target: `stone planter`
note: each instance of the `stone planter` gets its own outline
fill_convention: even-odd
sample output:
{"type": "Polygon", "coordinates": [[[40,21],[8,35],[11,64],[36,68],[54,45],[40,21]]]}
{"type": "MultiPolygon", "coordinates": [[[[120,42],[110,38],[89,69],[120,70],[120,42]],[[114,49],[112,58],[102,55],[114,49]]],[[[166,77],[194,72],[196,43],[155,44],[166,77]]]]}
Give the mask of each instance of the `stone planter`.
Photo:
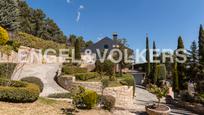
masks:
{"type": "Polygon", "coordinates": [[[148,105],[146,106],[145,107],[146,111],[148,115],[169,115],[171,110],[168,106],[164,105],[159,105],[163,108],[165,108],[165,110],[158,110],[150,108],[152,107],[152,105],[148,105]]]}

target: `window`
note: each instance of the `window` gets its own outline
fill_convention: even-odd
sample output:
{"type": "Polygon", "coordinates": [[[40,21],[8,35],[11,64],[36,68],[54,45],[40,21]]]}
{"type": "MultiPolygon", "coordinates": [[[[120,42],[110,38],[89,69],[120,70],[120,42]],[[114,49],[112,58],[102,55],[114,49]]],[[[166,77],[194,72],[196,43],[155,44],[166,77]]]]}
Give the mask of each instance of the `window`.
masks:
{"type": "Polygon", "coordinates": [[[104,49],[108,49],[110,47],[107,45],[108,44],[104,45],[104,49]]]}

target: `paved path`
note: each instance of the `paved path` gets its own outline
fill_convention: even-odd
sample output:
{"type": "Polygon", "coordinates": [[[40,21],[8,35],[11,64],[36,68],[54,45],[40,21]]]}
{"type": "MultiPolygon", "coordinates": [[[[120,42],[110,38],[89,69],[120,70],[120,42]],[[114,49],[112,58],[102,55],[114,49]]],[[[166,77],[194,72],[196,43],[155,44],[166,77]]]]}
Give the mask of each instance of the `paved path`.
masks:
{"type": "Polygon", "coordinates": [[[47,95],[55,93],[59,93],[68,92],[62,88],[56,83],[54,79],[57,74],[60,67],[60,65],[58,64],[27,64],[25,65],[18,65],[18,66],[15,71],[16,71],[14,75],[12,77],[13,80],[21,80],[22,78],[29,77],[35,77],[39,78],[43,82],[44,86],[42,93],[41,92],[40,96],[49,96],[47,95]]]}
{"type": "MultiPolygon", "coordinates": [[[[153,101],[156,102],[154,101],[158,101],[157,100],[156,96],[150,93],[141,86],[137,86],[136,89],[136,98],[134,104],[136,104],[136,105],[138,109],[138,111],[145,111],[145,105],[153,103],[153,101]]],[[[187,110],[173,106],[174,105],[169,105],[171,109],[171,114],[169,115],[198,115],[187,110]]],[[[146,113],[144,112],[139,112],[135,114],[141,115],[139,114],[146,115],[146,113]]],[[[162,102],[165,102],[163,98],[162,102]]]]}

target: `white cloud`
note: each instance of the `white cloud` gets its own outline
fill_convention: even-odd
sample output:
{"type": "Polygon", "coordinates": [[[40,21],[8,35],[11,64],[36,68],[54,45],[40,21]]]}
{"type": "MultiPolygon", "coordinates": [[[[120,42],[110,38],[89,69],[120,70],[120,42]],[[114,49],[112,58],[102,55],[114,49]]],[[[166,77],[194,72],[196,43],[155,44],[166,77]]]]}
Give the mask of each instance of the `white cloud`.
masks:
{"type": "Polygon", "coordinates": [[[84,5],[80,5],[78,10],[77,15],[76,21],[79,22],[81,17],[81,10],[83,10],[85,8],[84,5]]]}
{"type": "Polygon", "coordinates": [[[71,3],[71,0],[65,0],[68,2],[66,3],[71,3]]]}
{"type": "Polygon", "coordinates": [[[80,4],[79,9],[84,9],[84,7],[85,6],[81,5],[80,4]]]}
{"type": "Polygon", "coordinates": [[[78,11],[77,14],[76,22],[79,22],[81,15],[80,11],[78,11]]]}

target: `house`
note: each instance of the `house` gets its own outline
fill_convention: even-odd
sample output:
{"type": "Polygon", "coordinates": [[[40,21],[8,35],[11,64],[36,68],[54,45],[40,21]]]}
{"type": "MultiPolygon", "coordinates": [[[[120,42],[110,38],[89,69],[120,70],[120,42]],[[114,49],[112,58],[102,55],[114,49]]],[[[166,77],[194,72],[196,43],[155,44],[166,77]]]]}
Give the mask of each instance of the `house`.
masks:
{"type": "Polygon", "coordinates": [[[101,52],[105,50],[105,49],[109,49],[107,50],[109,51],[115,48],[119,48],[119,43],[117,42],[118,36],[115,32],[113,35],[113,38],[112,39],[108,37],[106,37],[102,39],[94,44],[88,47],[81,51],[84,52],[88,49],[92,51],[92,53],[96,54],[97,53],[97,49],[101,51],[101,52]]]}

